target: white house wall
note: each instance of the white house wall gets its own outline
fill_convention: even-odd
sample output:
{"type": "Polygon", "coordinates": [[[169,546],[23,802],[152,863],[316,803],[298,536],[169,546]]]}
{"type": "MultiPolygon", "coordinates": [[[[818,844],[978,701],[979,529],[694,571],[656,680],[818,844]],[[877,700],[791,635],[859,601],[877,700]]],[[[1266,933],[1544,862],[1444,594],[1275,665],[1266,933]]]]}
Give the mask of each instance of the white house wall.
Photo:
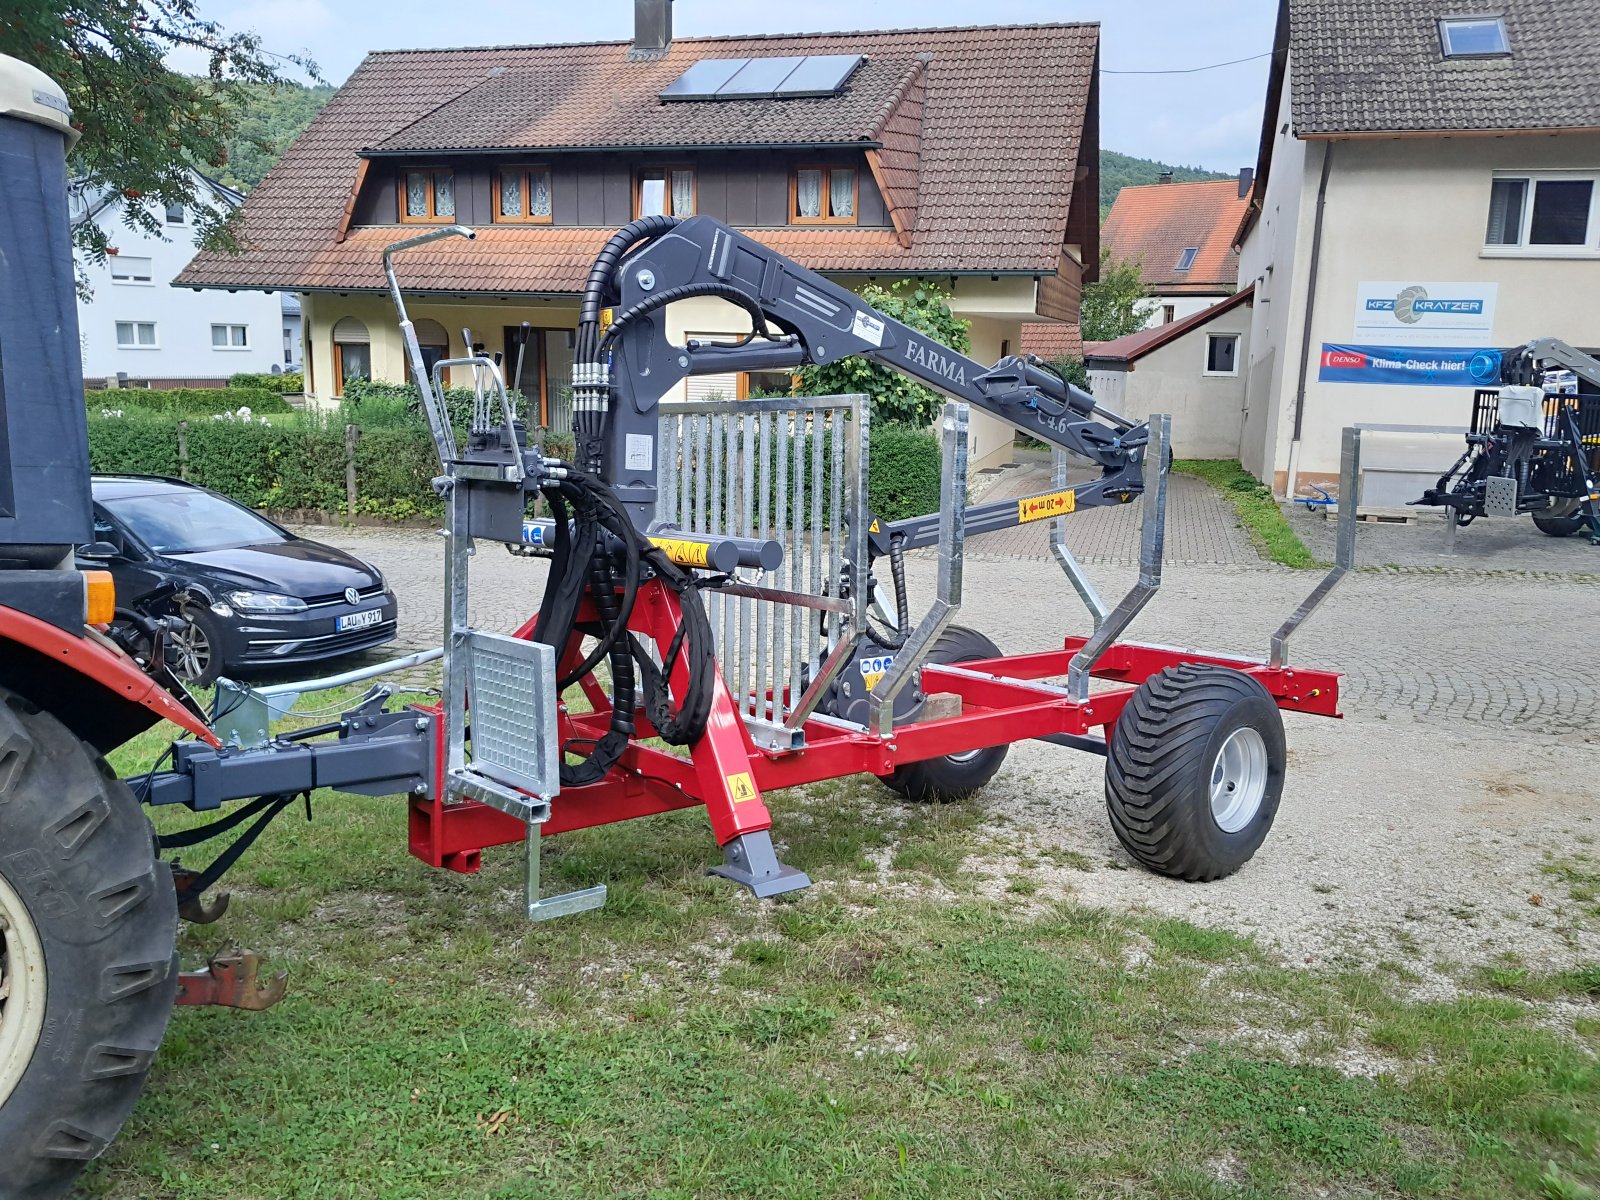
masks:
{"type": "Polygon", "coordinates": [[[1154,413],[1166,413],[1172,416],[1172,446],[1176,457],[1229,460],[1238,456],[1245,381],[1243,366],[1248,360],[1251,306],[1242,303],[1133,361],[1131,369],[1091,362],[1090,381],[1096,400],[1112,411],[1142,422],[1154,413]],[[1241,337],[1235,360],[1242,366],[1240,375],[1206,375],[1207,336],[1212,334],[1237,334],[1241,337]]]}
{"type": "Polygon", "coordinates": [[[1143,328],[1152,328],[1182,320],[1217,304],[1229,297],[1221,295],[1202,296],[1190,294],[1168,295],[1154,294],[1145,302],[1148,307],[1143,328]],[[1174,309],[1170,322],[1164,316],[1164,309],[1170,305],[1174,309]]]}
{"type": "MultiPolygon", "coordinates": [[[[170,241],[125,227],[120,204],[113,203],[94,218],[119,253],[100,264],[90,263],[82,253],[77,256],[93,294],[90,300],[79,299],[78,309],[84,376],[92,380],[125,374],[134,379],[185,380],[223,379],[237,372],[269,373],[282,359],[283,328],[280,296],[263,292],[179,289],[169,283],[196,253],[194,224],[162,225],[170,241]],[[121,348],[116,341],[117,322],[154,322],[157,345],[153,348],[121,348]],[[147,257],[152,261],[151,283],[114,282],[110,272],[117,257],[147,257]],[[215,349],[212,344],[212,324],[246,325],[249,346],[242,349],[215,349]]],[[[159,220],[164,210],[153,210],[159,220]]]]}
{"type": "Polygon", "coordinates": [[[1240,251],[1239,287],[1255,286],[1251,309],[1251,330],[1240,455],[1243,466],[1261,479],[1272,478],[1276,456],[1267,449],[1276,445],[1286,377],[1292,378],[1299,351],[1299,340],[1291,340],[1291,330],[1299,330],[1297,311],[1303,300],[1298,247],[1310,239],[1316,184],[1312,168],[1320,166],[1320,156],[1308,167],[1307,145],[1289,133],[1293,64],[1292,57],[1286,68],[1280,105],[1274,123],[1271,165],[1259,215],[1240,251]],[[1309,174],[1310,203],[1305,202],[1309,174]]]}
{"type": "MultiPolygon", "coordinates": [[[[1451,281],[1497,285],[1497,301],[1489,334],[1432,334],[1416,345],[1510,347],[1537,337],[1554,336],[1580,346],[1600,345],[1600,259],[1504,256],[1483,254],[1492,178],[1496,171],[1600,169],[1600,133],[1535,136],[1363,139],[1307,144],[1278,134],[1263,214],[1241,252],[1241,285],[1256,283],[1243,461],[1284,496],[1292,481],[1297,490],[1337,479],[1341,429],[1355,423],[1465,426],[1471,414],[1472,388],[1318,383],[1322,343],[1396,344],[1398,340],[1356,330],[1357,292],[1363,281],[1451,281]],[[1331,153],[1320,261],[1307,363],[1302,361],[1301,346],[1317,188],[1324,153],[1331,153]],[[1299,453],[1291,456],[1295,395],[1304,370],[1305,404],[1299,453]]],[[[1458,438],[1420,438],[1405,449],[1416,461],[1388,463],[1389,470],[1414,469],[1420,476],[1444,469],[1460,450],[1458,438]]]]}

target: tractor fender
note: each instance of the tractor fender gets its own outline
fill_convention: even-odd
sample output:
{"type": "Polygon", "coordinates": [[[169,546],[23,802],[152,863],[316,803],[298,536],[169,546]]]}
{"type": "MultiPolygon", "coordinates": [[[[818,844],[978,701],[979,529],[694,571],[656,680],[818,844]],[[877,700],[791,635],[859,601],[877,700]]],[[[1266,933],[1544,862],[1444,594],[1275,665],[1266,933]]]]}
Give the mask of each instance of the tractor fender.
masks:
{"type": "Polygon", "coordinates": [[[12,608],[0,606],[0,684],[54,715],[75,734],[104,754],[165,719],[213,746],[221,745],[215,735],[125,654],[91,637],[75,634],[12,608]]]}

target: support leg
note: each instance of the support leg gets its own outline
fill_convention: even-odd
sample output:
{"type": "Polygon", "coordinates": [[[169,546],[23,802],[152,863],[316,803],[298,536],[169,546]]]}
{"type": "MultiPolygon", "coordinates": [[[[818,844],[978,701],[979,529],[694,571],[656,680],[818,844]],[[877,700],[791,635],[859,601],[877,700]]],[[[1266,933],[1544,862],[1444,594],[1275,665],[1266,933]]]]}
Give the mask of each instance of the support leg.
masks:
{"type": "Polygon", "coordinates": [[[607,885],[601,885],[548,897],[540,897],[540,870],[541,832],[540,823],[529,823],[527,829],[525,842],[526,854],[526,887],[527,917],[533,921],[541,921],[574,914],[602,907],[607,900],[607,885]]]}

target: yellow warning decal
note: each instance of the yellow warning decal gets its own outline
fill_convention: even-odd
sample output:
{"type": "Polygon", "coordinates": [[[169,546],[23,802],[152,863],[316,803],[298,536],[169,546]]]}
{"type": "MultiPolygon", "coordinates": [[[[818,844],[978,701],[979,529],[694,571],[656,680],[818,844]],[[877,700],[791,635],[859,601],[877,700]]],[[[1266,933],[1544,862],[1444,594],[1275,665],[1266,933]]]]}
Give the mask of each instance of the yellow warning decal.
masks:
{"type": "Polygon", "coordinates": [[[864,656],[859,661],[859,667],[866,689],[869,693],[873,690],[895,660],[892,655],[864,656]]]}
{"type": "Polygon", "coordinates": [[[725,776],[729,795],[734,803],[749,801],[758,799],[758,794],[750,774],[746,772],[741,772],[725,776]]]}
{"type": "Polygon", "coordinates": [[[600,327],[602,331],[608,328],[613,323],[614,317],[614,310],[608,307],[601,309],[599,316],[600,320],[600,327]]]}
{"type": "Polygon", "coordinates": [[[879,521],[875,516],[868,528],[869,533],[875,534],[880,532],[880,526],[879,521]]]}
{"type": "Polygon", "coordinates": [[[668,558],[677,565],[693,567],[706,567],[708,563],[708,543],[660,537],[651,537],[651,542],[665,553],[668,558]]]}
{"type": "Polygon", "coordinates": [[[1075,494],[1071,489],[1020,499],[1018,503],[1019,523],[1025,523],[1069,514],[1075,511],[1075,494]]]}

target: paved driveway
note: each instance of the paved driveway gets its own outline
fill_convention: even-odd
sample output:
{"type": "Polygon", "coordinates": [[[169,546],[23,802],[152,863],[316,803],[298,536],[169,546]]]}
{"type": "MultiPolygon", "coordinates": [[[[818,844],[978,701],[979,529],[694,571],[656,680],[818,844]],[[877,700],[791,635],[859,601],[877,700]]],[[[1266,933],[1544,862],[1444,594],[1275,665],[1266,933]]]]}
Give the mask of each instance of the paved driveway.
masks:
{"type": "MultiPolygon", "coordinates": [[[[1343,670],[1345,722],[1290,716],[1291,774],[1277,825],[1262,853],[1239,875],[1212,885],[1190,887],[1131,869],[1105,825],[1099,759],[1035,743],[1020,744],[980,801],[991,816],[992,853],[974,866],[990,875],[997,903],[1024,903],[1004,890],[1013,872],[1042,885],[1029,904],[1066,896],[1122,907],[1134,904],[1251,933],[1293,962],[1404,962],[1426,989],[1449,990],[1453,971],[1509,952],[1538,967],[1600,957],[1600,909],[1569,893],[1567,880],[1600,873],[1595,781],[1600,778],[1600,582],[1583,572],[1480,572],[1380,569],[1353,572],[1297,638],[1290,659],[1343,670]]],[[[1264,655],[1269,634],[1312,585],[1317,574],[1272,566],[1242,552],[1231,534],[1195,534],[1193,520],[1221,521],[1218,499],[1182,487],[1187,503],[1174,505],[1172,544],[1196,559],[1168,566],[1164,587],[1130,632],[1135,639],[1264,655]]],[[[1088,624],[1058,568],[1049,560],[974,549],[960,621],[985,631],[1008,652],[1049,647],[1088,624]]],[[[442,617],[442,540],[427,532],[321,528],[307,531],[382,565],[400,594],[402,639],[411,646],[437,645],[442,617]]],[[[485,628],[510,631],[536,610],[545,566],[484,543],[474,563],[473,622],[485,628]]],[[[1108,514],[1100,550],[1084,553],[1090,574],[1109,600],[1129,586],[1134,574],[1129,551],[1112,544],[1109,524],[1136,519],[1136,505],[1108,514]]],[[[935,562],[921,556],[908,564],[914,609],[931,600],[935,562]]]]}

